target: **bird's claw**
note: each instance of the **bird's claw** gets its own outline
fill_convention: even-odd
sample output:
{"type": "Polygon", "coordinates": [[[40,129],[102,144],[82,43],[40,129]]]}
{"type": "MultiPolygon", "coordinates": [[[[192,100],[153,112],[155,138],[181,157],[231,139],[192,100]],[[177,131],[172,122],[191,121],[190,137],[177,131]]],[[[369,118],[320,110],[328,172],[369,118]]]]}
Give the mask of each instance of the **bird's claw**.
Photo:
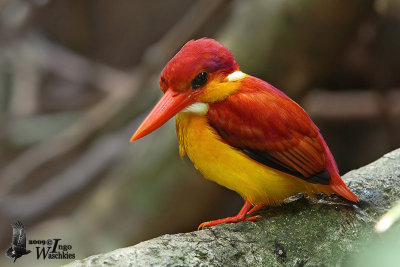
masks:
{"type": "Polygon", "coordinates": [[[197,230],[199,231],[200,230],[204,229],[204,227],[208,227],[208,225],[209,227],[208,222],[204,222],[199,225],[197,230]]]}
{"type": "Polygon", "coordinates": [[[244,221],[254,221],[252,222],[256,221],[262,217],[261,215],[254,215],[256,216],[246,217],[244,221]]]}
{"type": "Polygon", "coordinates": [[[239,219],[235,217],[230,217],[223,219],[213,221],[209,221],[201,223],[198,228],[197,230],[201,230],[205,228],[205,227],[209,227],[224,223],[235,223],[243,221],[256,221],[262,217],[259,215],[254,215],[256,216],[246,217],[242,219],[239,219]]]}

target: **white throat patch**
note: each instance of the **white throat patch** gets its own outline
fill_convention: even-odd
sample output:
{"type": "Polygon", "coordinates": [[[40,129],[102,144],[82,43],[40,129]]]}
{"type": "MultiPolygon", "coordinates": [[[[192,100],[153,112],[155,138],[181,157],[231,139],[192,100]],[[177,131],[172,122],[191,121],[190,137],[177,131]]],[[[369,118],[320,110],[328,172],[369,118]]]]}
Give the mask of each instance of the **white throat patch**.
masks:
{"type": "Polygon", "coordinates": [[[198,115],[206,115],[208,111],[209,107],[209,106],[207,103],[197,102],[187,107],[180,112],[187,113],[194,113],[198,115]]]}
{"type": "Polygon", "coordinates": [[[240,71],[236,71],[227,76],[228,81],[231,82],[237,81],[241,80],[246,77],[246,74],[240,71]]]}

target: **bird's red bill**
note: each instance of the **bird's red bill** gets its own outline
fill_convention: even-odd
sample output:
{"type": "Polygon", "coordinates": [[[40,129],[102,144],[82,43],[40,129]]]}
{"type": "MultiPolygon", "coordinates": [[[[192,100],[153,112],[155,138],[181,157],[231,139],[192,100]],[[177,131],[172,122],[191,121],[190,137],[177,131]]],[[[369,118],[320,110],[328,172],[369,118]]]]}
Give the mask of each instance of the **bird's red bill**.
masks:
{"type": "Polygon", "coordinates": [[[182,93],[178,93],[170,89],[168,89],[150,113],[139,127],[130,140],[132,142],[145,136],[152,132],[160,127],[180,111],[186,107],[194,103],[195,101],[192,96],[193,95],[182,93]]]}

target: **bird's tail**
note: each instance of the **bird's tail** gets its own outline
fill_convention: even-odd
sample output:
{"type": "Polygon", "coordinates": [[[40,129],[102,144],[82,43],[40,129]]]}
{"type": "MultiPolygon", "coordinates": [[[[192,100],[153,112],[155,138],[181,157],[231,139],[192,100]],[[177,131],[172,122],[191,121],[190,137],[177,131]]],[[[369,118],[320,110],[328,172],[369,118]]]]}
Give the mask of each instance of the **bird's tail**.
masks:
{"type": "Polygon", "coordinates": [[[359,202],[359,200],[357,196],[350,190],[337,172],[333,172],[332,174],[331,172],[330,187],[336,194],[337,194],[351,201],[355,202],[359,202]]]}
{"type": "Polygon", "coordinates": [[[321,134],[320,132],[319,135],[322,140],[325,149],[326,163],[326,168],[328,171],[331,177],[329,184],[330,187],[333,192],[349,200],[354,202],[358,202],[360,201],[356,195],[349,189],[339,174],[338,168],[331,152],[329,148],[326,144],[321,134]]]}

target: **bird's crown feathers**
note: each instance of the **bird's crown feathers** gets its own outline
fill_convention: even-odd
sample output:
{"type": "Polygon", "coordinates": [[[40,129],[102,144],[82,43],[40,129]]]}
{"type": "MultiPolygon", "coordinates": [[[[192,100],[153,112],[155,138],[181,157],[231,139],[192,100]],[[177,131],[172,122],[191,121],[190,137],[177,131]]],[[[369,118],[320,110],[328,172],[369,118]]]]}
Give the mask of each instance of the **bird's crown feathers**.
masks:
{"type": "Polygon", "coordinates": [[[162,72],[160,80],[160,85],[163,91],[169,88],[173,88],[177,91],[183,91],[188,89],[193,79],[200,73],[204,71],[205,72],[212,76],[219,75],[228,75],[236,70],[240,70],[231,52],[224,46],[215,40],[206,38],[196,40],[192,40],[186,43],[182,48],[168,63],[162,72]]]}

